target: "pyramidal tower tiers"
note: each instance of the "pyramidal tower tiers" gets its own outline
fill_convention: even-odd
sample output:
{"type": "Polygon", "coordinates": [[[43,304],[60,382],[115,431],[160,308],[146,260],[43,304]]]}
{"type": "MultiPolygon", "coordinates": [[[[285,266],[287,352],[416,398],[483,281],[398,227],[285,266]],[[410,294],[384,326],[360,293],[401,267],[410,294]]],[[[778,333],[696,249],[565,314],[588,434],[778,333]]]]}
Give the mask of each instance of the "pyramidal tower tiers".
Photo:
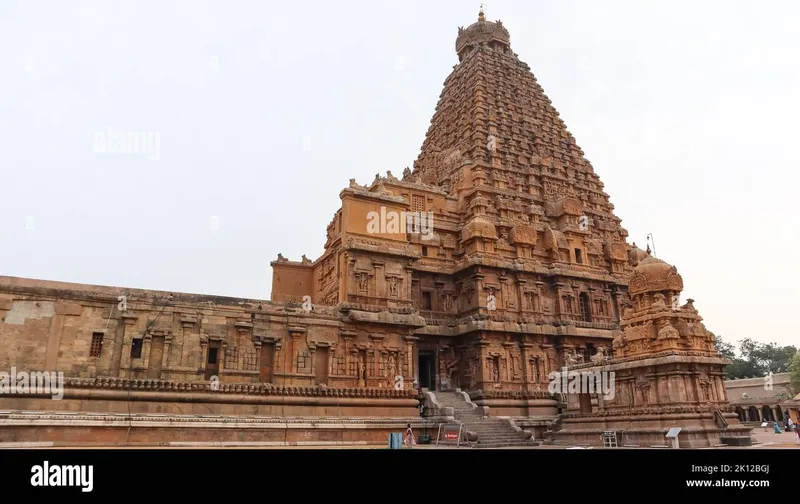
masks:
{"type": "Polygon", "coordinates": [[[306,294],[318,305],[337,305],[352,341],[358,384],[367,387],[393,386],[395,362],[403,362],[401,375],[429,394],[428,414],[437,415],[450,390],[464,390],[486,415],[509,416],[535,436],[571,442],[600,443],[603,430],[626,430],[628,440],[659,444],[675,422],[684,427],[680,438],[685,446],[705,446],[732,438],[749,439],[747,431],[736,426],[725,395],[722,370],[728,362],[716,353],[713,334],[706,330],[691,302],[680,306],[681,283],[675,269],[625,241],[627,237],[600,180],[527,65],[511,49],[509,32],[500,21],[490,23],[481,12],[476,23],[458,30],[455,47],[459,62],[447,78],[416,163],[399,178],[388,172],[365,187],[354,182],[341,192],[342,206],[329,225],[324,254],[315,261],[292,262],[280,257],[274,266],[273,300],[297,302],[306,294]],[[578,389],[553,391],[554,376],[568,368],[601,376],[617,368],[620,381],[611,381],[618,394],[578,389]]]}

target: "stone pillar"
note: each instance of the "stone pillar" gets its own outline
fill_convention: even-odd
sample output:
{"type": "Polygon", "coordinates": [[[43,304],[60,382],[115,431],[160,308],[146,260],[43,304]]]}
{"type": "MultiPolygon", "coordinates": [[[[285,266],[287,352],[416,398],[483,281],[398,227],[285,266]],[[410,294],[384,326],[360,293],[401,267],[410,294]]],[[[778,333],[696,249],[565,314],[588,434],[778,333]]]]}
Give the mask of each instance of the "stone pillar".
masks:
{"type": "Polygon", "coordinates": [[[200,341],[201,348],[201,355],[200,362],[198,366],[201,370],[205,367],[206,361],[207,363],[208,351],[208,338],[201,336],[201,343],[200,341]]]}
{"type": "Polygon", "coordinates": [[[351,346],[352,344],[352,340],[356,337],[356,333],[351,331],[341,331],[340,334],[341,337],[344,342],[344,348],[343,350],[345,358],[345,375],[350,377],[351,362],[353,362],[351,354],[356,354],[352,350],[351,346]]]}
{"type": "Polygon", "coordinates": [[[328,344],[327,363],[328,371],[327,375],[329,380],[334,377],[334,363],[336,360],[336,343],[329,345],[328,344]]]}
{"type": "Polygon", "coordinates": [[[144,335],[143,339],[142,358],[143,365],[145,369],[149,369],[149,365],[150,351],[152,339],[152,335],[149,331],[148,333],[144,335]]]}
{"type": "Polygon", "coordinates": [[[516,301],[517,311],[520,312],[527,309],[524,304],[525,300],[524,292],[526,281],[521,279],[515,280],[514,295],[516,297],[516,301]]]}
{"type": "Polygon", "coordinates": [[[406,352],[408,375],[403,379],[412,383],[416,377],[415,360],[415,342],[419,339],[412,335],[403,336],[403,339],[406,343],[407,352],[406,352]]]}
{"type": "Polygon", "coordinates": [[[474,275],[475,283],[476,295],[477,299],[476,302],[478,308],[487,308],[487,298],[488,294],[484,291],[484,275],[480,274],[474,275]]]}
{"type": "Polygon", "coordinates": [[[358,348],[354,348],[350,350],[349,358],[349,362],[353,363],[352,369],[353,374],[351,375],[351,368],[348,363],[347,372],[348,376],[353,376],[360,380],[362,376],[359,376],[358,361],[358,348]]]}
{"type": "Polygon", "coordinates": [[[403,289],[402,295],[404,300],[409,301],[413,299],[413,268],[406,266],[405,269],[406,273],[404,282],[402,287],[403,289]]]}
{"type": "Polygon", "coordinates": [[[386,281],[384,263],[383,261],[373,260],[372,264],[374,268],[375,288],[375,296],[384,297],[389,297],[389,294],[386,281]]]}
{"type": "Polygon", "coordinates": [[[530,390],[531,377],[529,375],[529,365],[528,358],[530,349],[533,345],[531,343],[523,342],[519,344],[520,350],[520,355],[522,370],[523,390],[530,390]]]}
{"type": "Polygon", "coordinates": [[[536,288],[536,298],[534,301],[534,308],[536,312],[541,313],[543,312],[543,300],[542,287],[545,282],[537,281],[535,282],[536,288]]]}
{"type": "Polygon", "coordinates": [[[169,352],[171,343],[173,339],[173,335],[171,331],[168,331],[165,336],[164,348],[162,356],[162,372],[169,369],[169,352]]]}
{"type": "Polygon", "coordinates": [[[604,306],[605,317],[612,318],[612,311],[610,306],[611,288],[607,287],[603,289],[604,294],[602,302],[604,306]]]}
{"type": "Polygon", "coordinates": [[[356,258],[348,256],[346,260],[347,265],[345,278],[346,280],[346,292],[345,301],[349,301],[349,296],[358,294],[358,280],[355,275],[355,268],[356,258]]]}
{"type": "Polygon", "coordinates": [[[316,360],[315,356],[316,352],[316,347],[313,343],[308,345],[309,354],[311,362],[311,374],[312,376],[316,376],[316,360]]]}
{"type": "Polygon", "coordinates": [[[435,281],[435,291],[436,293],[435,300],[432,300],[432,310],[437,311],[445,311],[444,306],[443,296],[444,282],[440,281],[435,281]]]}
{"type": "Polygon", "coordinates": [[[130,350],[132,335],[135,331],[135,327],[138,317],[128,312],[124,312],[121,316],[122,323],[120,323],[118,340],[116,341],[114,353],[112,357],[114,361],[111,366],[115,376],[120,376],[122,370],[127,370],[130,366],[130,350]]]}
{"type": "Polygon", "coordinates": [[[489,356],[489,348],[490,342],[482,339],[476,343],[478,352],[479,364],[476,369],[477,377],[475,378],[476,386],[481,389],[485,390],[486,384],[490,382],[493,377],[489,376],[487,380],[487,364],[489,356]]]}

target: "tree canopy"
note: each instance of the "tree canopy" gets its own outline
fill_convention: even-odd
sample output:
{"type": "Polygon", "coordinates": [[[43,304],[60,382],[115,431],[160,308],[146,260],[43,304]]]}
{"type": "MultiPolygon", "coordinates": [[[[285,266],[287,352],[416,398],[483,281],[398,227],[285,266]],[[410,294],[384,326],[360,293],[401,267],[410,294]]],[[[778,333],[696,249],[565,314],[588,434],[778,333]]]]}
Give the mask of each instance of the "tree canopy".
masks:
{"type": "Polygon", "coordinates": [[[794,395],[800,394],[800,352],[795,354],[792,358],[789,368],[789,372],[791,373],[790,384],[794,395]]]}
{"type": "Polygon", "coordinates": [[[716,347],[720,354],[732,360],[732,364],[725,368],[725,376],[729,379],[735,379],[757,377],[763,377],[770,372],[775,373],[792,372],[792,384],[795,394],[800,393],[800,356],[795,346],[782,346],[776,343],[760,343],[749,338],[739,341],[739,347],[738,352],[733,344],[724,341],[721,336],[717,336],[716,347]]]}

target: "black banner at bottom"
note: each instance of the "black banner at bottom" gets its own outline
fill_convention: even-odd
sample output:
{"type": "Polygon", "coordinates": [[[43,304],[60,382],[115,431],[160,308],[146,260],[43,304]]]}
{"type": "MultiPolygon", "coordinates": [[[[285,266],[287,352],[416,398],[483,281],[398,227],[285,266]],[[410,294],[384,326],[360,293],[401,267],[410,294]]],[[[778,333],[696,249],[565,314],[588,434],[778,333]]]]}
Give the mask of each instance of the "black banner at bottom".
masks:
{"type": "Polygon", "coordinates": [[[498,497],[554,487],[566,493],[561,496],[621,496],[631,491],[648,491],[651,499],[667,495],[693,495],[737,492],[742,496],[790,493],[794,492],[800,449],[724,449],[702,450],[672,449],[588,449],[578,450],[543,448],[498,450],[446,447],[390,448],[369,449],[55,449],[0,449],[0,470],[5,495],[69,497],[147,497],[237,495],[244,498],[244,492],[270,490],[271,498],[279,499],[282,492],[300,499],[315,495],[359,497],[353,486],[364,487],[366,493],[356,500],[371,500],[372,485],[383,485],[389,493],[406,491],[419,497],[439,488],[445,496],[475,491],[482,487],[498,497]]]}

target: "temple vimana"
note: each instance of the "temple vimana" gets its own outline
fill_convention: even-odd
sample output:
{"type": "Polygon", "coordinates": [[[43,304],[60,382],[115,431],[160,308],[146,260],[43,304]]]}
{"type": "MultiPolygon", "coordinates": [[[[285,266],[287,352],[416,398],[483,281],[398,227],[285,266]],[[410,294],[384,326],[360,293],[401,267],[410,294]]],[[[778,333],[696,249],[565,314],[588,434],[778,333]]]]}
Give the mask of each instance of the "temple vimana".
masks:
{"type": "Polygon", "coordinates": [[[323,254],[315,259],[282,257],[273,262],[272,300],[243,299],[0,277],[0,370],[63,372],[63,399],[35,389],[0,395],[0,441],[66,444],[258,444],[269,445],[386,444],[389,433],[411,428],[436,439],[438,425],[462,423],[465,442],[487,447],[544,443],[601,444],[604,431],[620,432],[619,446],[661,446],[670,427],[680,427],[679,440],[682,447],[749,443],[749,429],[740,425],[727,400],[722,371],[729,361],[721,357],[692,300],[679,301],[684,282],[674,267],[631,243],[598,176],[530,70],[511,49],[509,33],[500,21],[487,22],[482,11],[476,23],[458,30],[455,46],[458,62],[448,77],[414,167],[387,172],[364,186],[353,180],[340,192],[341,204],[327,227],[323,254]],[[562,370],[614,375],[613,395],[582,390],[553,392],[551,377],[562,370]]]}

